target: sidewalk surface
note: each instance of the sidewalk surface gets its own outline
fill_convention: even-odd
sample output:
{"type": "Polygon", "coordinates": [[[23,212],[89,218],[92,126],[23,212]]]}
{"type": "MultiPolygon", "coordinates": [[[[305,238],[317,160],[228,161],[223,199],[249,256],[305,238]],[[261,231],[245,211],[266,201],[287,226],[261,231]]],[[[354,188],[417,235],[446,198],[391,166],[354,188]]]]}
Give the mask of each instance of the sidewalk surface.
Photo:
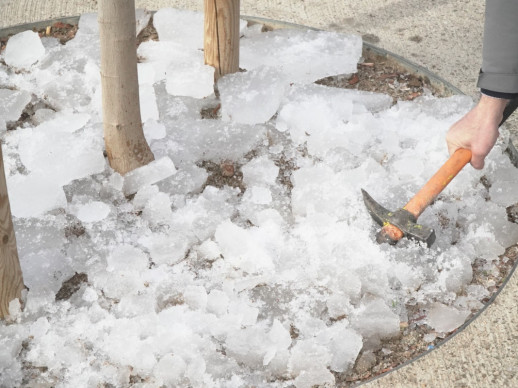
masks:
{"type": "MultiPolygon", "coordinates": [[[[404,57],[411,61],[428,69],[475,98],[478,94],[476,84],[481,58],[484,6],[483,0],[301,0],[241,0],[241,15],[256,16],[330,30],[360,34],[368,42],[404,57]]],[[[472,323],[442,346],[406,366],[364,385],[366,387],[518,387],[518,273],[515,272],[494,302],[472,323]]],[[[21,24],[92,12],[96,10],[98,0],[0,0],[0,28],[21,24]]],[[[154,10],[165,7],[181,8],[202,11],[203,0],[136,0],[136,7],[154,10]]],[[[515,117],[510,123],[512,129],[517,127],[517,121],[515,117]]]]}

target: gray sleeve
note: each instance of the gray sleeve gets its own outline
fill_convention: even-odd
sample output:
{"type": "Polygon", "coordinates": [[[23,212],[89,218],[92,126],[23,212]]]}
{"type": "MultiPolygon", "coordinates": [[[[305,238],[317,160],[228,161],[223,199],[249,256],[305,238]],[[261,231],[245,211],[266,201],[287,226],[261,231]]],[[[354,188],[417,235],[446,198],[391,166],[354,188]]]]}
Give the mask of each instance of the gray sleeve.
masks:
{"type": "Polygon", "coordinates": [[[482,66],[477,86],[481,88],[504,93],[518,93],[518,0],[486,0],[486,9],[484,33],[482,66]]]}

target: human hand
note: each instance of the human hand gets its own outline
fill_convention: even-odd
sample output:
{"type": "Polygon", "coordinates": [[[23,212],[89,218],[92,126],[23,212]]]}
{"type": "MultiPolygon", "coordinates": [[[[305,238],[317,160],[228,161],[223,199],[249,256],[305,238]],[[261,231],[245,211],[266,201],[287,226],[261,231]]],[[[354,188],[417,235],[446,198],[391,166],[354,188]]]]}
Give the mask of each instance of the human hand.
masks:
{"type": "Polygon", "coordinates": [[[499,134],[498,129],[503,116],[503,112],[508,102],[506,99],[500,99],[482,95],[480,100],[477,105],[462,118],[451,127],[446,135],[446,140],[450,156],[459,148],[469,149],[472,153],[471,164],[475,169],[482,169],[484,166],[484,160],[495,144],[499,134]]]}

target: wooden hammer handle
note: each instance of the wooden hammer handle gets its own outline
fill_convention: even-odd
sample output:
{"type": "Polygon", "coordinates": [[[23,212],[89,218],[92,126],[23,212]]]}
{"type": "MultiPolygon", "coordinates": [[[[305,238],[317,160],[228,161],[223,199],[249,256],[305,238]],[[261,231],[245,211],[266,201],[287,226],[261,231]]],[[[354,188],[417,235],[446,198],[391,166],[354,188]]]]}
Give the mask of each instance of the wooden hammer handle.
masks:
{"type": "Polygon", "coordinates": [[[471,159],[472,155],[471,151],[467,149],[458,149],[429,180],[421,189],[403,208],[414,215],[417,219],[422,213],[435,199],[471,159]]]}
{"type": "MultiPolygon", "coordinates": [[[[403,208],[411,213],[417,219],[422,213],[435,199],[451,181],[471,159],[472,154],[470,150],[464,149],[458,149],[443,165],[418,192],[403,208]]],[[[394,242],[399,241],[403,236],[403,232],[398,228],[391,224],[385,224],[382,229],[381,234],[387,236],[394,242]]]]}

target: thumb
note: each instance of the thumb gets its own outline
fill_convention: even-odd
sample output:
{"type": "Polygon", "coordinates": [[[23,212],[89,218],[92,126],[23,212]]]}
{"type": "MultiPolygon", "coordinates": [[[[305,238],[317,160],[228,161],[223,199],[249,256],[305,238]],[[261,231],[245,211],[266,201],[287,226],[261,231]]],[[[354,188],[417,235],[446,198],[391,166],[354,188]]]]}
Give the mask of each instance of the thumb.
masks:
{"type": "Polygon", "coordinates": [[[449,142],[447,142],[448,151],[450,156],[452,156],[455,152],[456,151],[461,147],[453,143],[449,142]]]}

